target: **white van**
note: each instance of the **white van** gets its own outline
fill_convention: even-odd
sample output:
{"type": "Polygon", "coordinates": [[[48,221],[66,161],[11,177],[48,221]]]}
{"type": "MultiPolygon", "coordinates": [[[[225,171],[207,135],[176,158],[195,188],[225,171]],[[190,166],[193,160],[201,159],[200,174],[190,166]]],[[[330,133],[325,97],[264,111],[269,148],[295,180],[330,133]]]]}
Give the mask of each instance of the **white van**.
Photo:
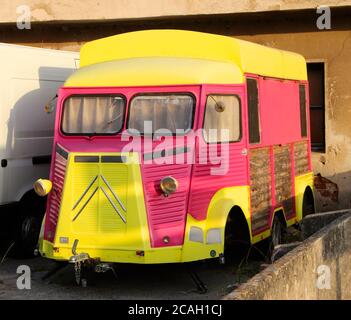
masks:
{"type": "Polygon", "coordinates": [[[0,44],[0,184],[0,240],[3,248],[17,256],[31,256],[37,242],[41,221],[45,211],[45,199],[39,198],[33,191],[33,183],[40,177],[49,176],[50,159],[53,137],[55,112],[45,112],[45,106],[49,103],[54,104],[58,89],[66,79],[79,66],[79,53],[4,44],[0,44]],[[38,206],[40,206],[42,215],[38,216],[38,206]]]}

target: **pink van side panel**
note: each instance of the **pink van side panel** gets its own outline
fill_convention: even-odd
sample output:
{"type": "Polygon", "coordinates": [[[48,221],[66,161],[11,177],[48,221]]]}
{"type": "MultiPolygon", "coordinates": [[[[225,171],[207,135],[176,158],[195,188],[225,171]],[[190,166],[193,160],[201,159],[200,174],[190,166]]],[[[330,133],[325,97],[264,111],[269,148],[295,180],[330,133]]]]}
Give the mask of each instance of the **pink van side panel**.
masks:
{"type": "Polygon", "coordinates": [[[299,109],[299,83],[294,81],[286,81],[260,78],[259,82],[260,94],[261,124],[261,135],[262,146],[281,144],[285,144],[301,140],[300,118],[299,109]]]}
{"type": "MultiPolygon", "coordinates": [[[[273,213],[276,208],[281,207],[282,204],[276,203],[275,198],[274,156],[272,152],[274,145],[290,145],[291,176],[292,192],[291,196],[294,200],[295,195],[294,192],[295,176],[294,163],[294,144],[307,139],[309,147],[308,153],[309,169],[311,172],[312,168],[311,162],[310,137],[309,102],[308,82],[304,81],[303,82],[275,79],[265,78],[254,75],[247,75],[248,77],[257,79],[259,87],[259,111],[261,134],[261,141],[259,144],[249,145],[249,148],[263,148],[269,146],[271,147],[271,156],[270,160],[271,170],[272,192],[271,213],[266,225],[270,226],[273,217],[273,213]],[[306,89],[306,104],[308,137],[301,137],[299,85],[304,84],[306,89]]],[[[293,201],[293,213],[286,218],[290,219],[296,215],[295,201],[293,201]]],[[[266,230],[268,227],[258,230],[254,230],[253,235],[258,234],[266,230]]]]}

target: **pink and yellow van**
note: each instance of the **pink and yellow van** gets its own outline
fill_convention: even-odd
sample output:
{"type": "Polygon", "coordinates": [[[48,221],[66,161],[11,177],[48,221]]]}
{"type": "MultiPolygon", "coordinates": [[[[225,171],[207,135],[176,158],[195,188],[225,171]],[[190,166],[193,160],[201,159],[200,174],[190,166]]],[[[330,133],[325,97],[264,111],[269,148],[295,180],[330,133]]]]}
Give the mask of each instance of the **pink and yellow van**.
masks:
{"type": "Polygon", "coordinates": [[[80,55],[81,68],[69,78],[59,92],[50,180],[38,180],[34,186],[39,195],[48,195],[47,208],[40,239],[40,254],[47,258],[74,262],[95,261],[110,263],[171,263],[223,257],[225,246],[231,242],[244,240],[253,244],[270,237],[278,244],[281,228],[298,223],[304,215],[314,211],[313,182],[310,148],[308,86],[305,60],[301,55],[269,48],[233,38],[196,32],[169,30],[151,30],[123,34],[89,42],[82,47],[80,55]]]}

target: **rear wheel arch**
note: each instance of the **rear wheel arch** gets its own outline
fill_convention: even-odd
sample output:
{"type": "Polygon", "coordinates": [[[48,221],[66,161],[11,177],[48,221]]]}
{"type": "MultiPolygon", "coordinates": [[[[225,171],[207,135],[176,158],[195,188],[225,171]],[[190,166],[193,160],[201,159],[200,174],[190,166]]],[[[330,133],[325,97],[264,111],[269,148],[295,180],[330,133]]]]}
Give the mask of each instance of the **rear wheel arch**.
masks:
{"type": "Polygon", "coordinates": [[[225,249],[229,249],[231,246],[235,245],[242,246],[240,245],[247,246],[251,246],[251,234],[248,222],[243,210],[238,206],[236,205],[232,207],[227,216],[224,232],[224,243],[225,249]]]}
{"type": "Polygon", "coordinates": [[[305,189],[303,197],[302,206],[302,218],[310,214],[316,213],[315,212],[315,200],[313,192],[311,187],[309,186],[308,185],[305,189]]]}
{"type": "Polygon", "coordinates": [[[35,193],[34,189],[30,189],[32,190],[29,190],[25,193],[23,195],[19,201],[19,205],[23,207],[23,206],[33,214],[42,216],[45,212],[47,200],[47,196],[43,197],[39,196],[35,193]]]}
{"type": "Polygon", "coordinates": [[[24,193],[21,197],[19,201],[19,202],[28,201],[29,201],[36,198],[36,197],[40,198],[39,197],[35,192],[34,189],[30,189],[24,193]]]}

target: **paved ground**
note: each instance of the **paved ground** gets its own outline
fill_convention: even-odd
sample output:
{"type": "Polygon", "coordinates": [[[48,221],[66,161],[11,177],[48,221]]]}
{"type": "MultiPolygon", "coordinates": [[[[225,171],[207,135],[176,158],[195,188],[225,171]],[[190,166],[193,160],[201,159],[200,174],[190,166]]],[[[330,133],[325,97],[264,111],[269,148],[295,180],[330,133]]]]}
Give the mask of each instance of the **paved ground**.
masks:
{"type": "Polygon", "coordinates": [[[117,273],[117,280],[111,271],[103,274],[93,274],[86,288],[78,287],[74,280],[74,273],[72,265],[67,265],[48,280],[41,279],[55,266],[54,262],[41,258],[26,260],[6,259],[0,266],[0,299],[132,299],[219,299],[240,283],[244,282],[260,270],[262,261],[252,260],[241,262],[232,262],[225,265],[219,265],[218,260],[214,260],[192,264],[154,265],[118,265],[116,269],[117,273]],[[31,290],[18,290],[16,284],[18,276],[16,270],[19,265],[28,265],[31,270],[31,290]],[[208,288],[208,292],[204,294],[198,293],[189,273],[188,268],[195,271],[208,288]]]}
{"type": "MultiPolygon", "coordinates": [[[[121,264],[116,266],[117,279],[111,270],[103,274],[92,273],[87,287],[83,288],[76,285],[73,266],[68,264],[48,279],[43,280],[44,276],[56,266],[55,262],[42,258],[36,258],[28,260],[17,260],[9,258],[4,259],[0,258],[0,299],[123,299],[127,300],[138,299],[161,299],[165,300],[188,299],[218,299],[230,292],[241,283],[245,282],[264,267],[262,256],[259,254],[234,261],[229,261],[224,265],[220,265],[217,259],[198,262],[191,264],[145,265],[139,265],[121,264]],[[16,283],[19,276],[16,272],[19,265],[28,265],[31,270],[31,290],[18,290],[16,283]],[[196,291],[196,287],[191,277],[189,270],[193,270],[207,286],[208,290],[204,295],[196,291]]],[[[297,241],[301,241],[301,233],[293,228],[289,228],[285,238],[286,243],[297,241]]]]}

